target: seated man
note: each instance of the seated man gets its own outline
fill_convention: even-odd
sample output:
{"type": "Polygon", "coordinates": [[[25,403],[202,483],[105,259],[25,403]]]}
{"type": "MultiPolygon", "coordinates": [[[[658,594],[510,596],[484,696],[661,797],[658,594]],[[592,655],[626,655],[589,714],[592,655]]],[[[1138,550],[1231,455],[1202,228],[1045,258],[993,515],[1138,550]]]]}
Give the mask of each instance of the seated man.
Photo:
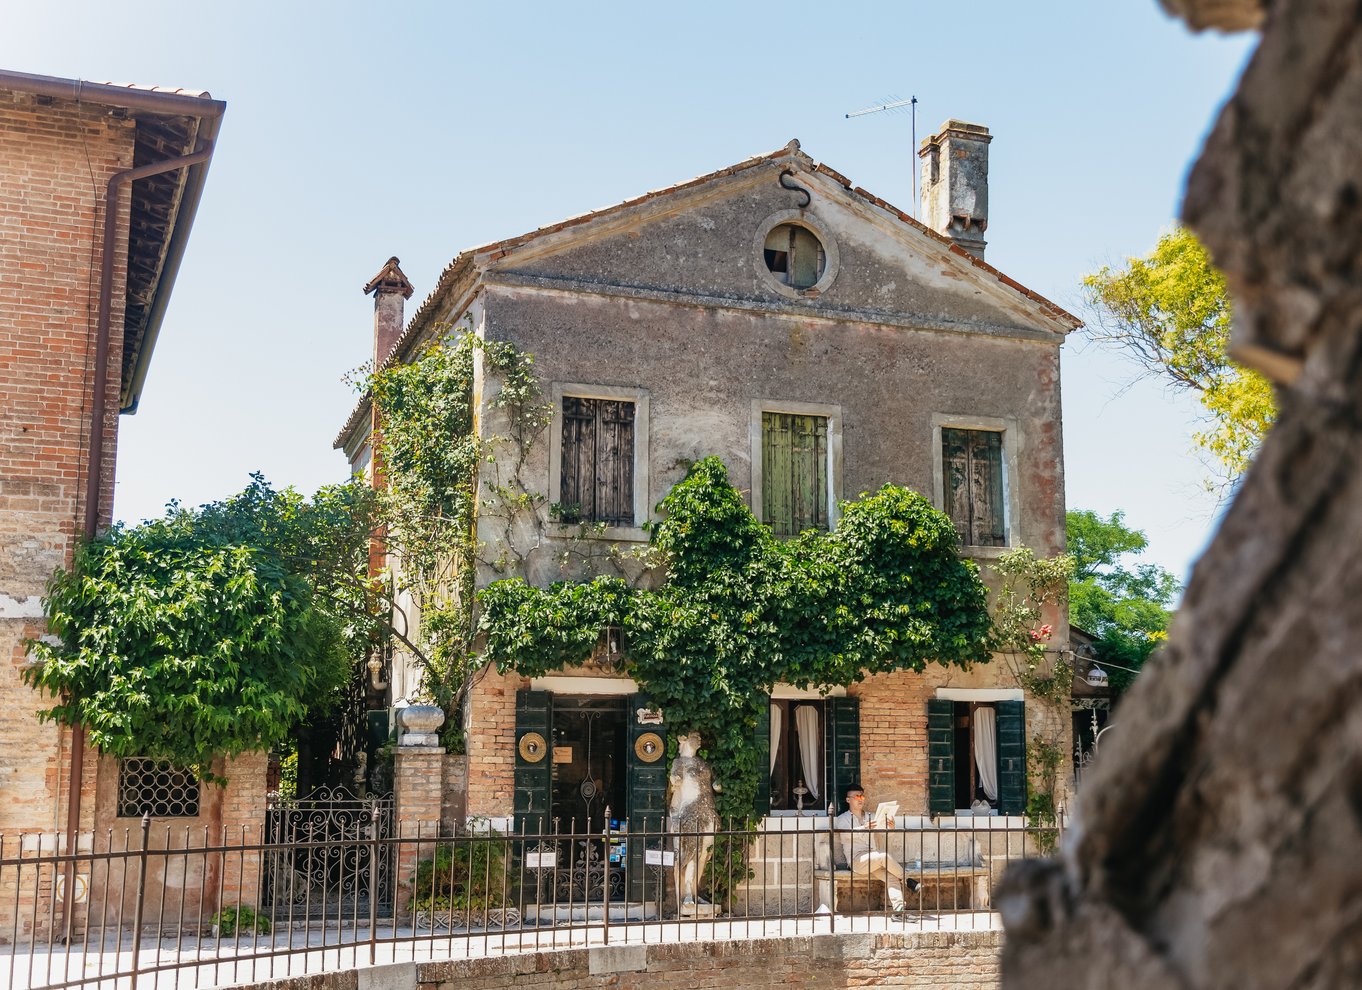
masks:
{"type": "Polygon", "coordinates": [[[902,867],[893,857],[883,850],[884,837],[867,834],[877,825],[865,812],[865,793],[859,785],[852,785],[846,789],[845,798],[849,810],[833,819],[833,824],[841,853],[841,858],[854,873],[881,880],[885,883],[890,906],[896,914],[906,909],[903,887],[914,894],[920,886],[916,879],[905,877],[902,867]]]}

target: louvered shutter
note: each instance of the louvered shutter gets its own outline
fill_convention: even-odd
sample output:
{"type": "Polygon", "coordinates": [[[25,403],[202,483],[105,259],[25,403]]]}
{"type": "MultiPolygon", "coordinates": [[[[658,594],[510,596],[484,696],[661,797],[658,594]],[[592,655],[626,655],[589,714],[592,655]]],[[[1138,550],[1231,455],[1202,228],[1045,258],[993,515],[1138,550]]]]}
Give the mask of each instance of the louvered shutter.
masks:
{"type": "Polygon", "coordinates": [[[930,815],[952,815],[955,811],[954,702],[947,699],[933,698],[927,701],[928,773],[928,804],[930,815]]]}
{"type": "Polygon", "coordinates": [[[838,813],[846,810],[844,795],[847,787],[860,784],[860,736],[858,699],[846,697],[827,698],[825,711],[824,736],[824,801],[834,804],[838,813]]]}
{"type": "Polygon", "coordinates": [[[1024,703],[1020,701],[1002,701],[996,703],[997,744],[998,750],[998,805],[1000,813],[1006,815],[1024,815],[1026,803],[1025,728],[1024,703]]]}

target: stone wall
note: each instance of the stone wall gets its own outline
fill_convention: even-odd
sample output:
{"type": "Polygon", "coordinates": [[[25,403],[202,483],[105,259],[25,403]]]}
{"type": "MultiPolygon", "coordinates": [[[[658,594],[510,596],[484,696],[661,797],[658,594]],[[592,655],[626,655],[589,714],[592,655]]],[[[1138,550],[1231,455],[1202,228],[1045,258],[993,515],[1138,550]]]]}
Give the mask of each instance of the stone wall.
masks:
{"type": "Polygon", "coordinates": [[[1002,942],[1001,932],[833,935],[718,942],[603,947],[426,963],[408,963],[255,984],[285,990],[494,990],[501,988],[548,987],[564,990],[686,990],[699,987],[798,987],[821,990],[874,986],[924,990],[993,990],[1000,986],[997,963],[1002,942]]]}

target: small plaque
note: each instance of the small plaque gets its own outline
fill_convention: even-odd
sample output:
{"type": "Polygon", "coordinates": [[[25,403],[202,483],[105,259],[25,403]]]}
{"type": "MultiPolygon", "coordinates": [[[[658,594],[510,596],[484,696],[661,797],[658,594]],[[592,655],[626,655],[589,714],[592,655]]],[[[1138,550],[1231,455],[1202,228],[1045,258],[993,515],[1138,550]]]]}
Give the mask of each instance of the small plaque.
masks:
{"type": "Polygon", "coordinates": [[[675,854],[672,850],[651,849],[647,849],[644,856],[646,865],[667,866],[674,866],[675,854]]]}
{"type": "Polygon", "coordinates": [[[529,763],[538,763],[542,761],[549,751],[544,737],[536,732],[529,732],[521,737],[518,746],[519,753],[522,759],[529,763]]]}
{"type": "Polygon", "coordinates": [[[664,717],[662,711],[657,708],[637,708],[636,712],[637,724],[644,725],[660,725],[664,724],[664,717]]]}
{"type": "Polygon", "coordinates": [[[573,760],[573,747],[569,745],[567,746],[554,746],[552,749],[552,760],[554,764],[570,764],[573,760]]]}
{"type": "Polygon", "coordinates": [[[641,735],[636,739],[635,752],[639,760],[649,764],[657,762],[665,754],[665,744],[660,735],[654,732],[648,732],[641,735]]]}
{"type": "Polygon", "coordinates": [[[524,861],[526,869],[554,869],[557,865],[557,854],[553,852],[526,852],[524,861]]]}

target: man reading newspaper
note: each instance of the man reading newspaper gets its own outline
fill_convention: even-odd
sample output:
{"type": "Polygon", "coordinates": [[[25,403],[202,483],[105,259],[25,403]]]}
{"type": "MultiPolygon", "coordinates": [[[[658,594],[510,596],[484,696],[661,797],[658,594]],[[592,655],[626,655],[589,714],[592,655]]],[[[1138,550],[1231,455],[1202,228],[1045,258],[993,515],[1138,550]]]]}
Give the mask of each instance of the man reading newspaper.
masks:
{"type": "Polygon", "coordinates": [[[885,844],[883,832],[890,826],[897,809],[896,803],[881,804],[873,817],[865,814],[865,793],[859,785],[847,787],[845,795],[848,810],[834,819],[833,824],[842,861],[856,874],[881,880],[885,883],[890,906],[896,914],[906,911],[904,887],[914,894],[920,885],[916,879],[905,876],[902,866],[884,849],[885,844]]]}

